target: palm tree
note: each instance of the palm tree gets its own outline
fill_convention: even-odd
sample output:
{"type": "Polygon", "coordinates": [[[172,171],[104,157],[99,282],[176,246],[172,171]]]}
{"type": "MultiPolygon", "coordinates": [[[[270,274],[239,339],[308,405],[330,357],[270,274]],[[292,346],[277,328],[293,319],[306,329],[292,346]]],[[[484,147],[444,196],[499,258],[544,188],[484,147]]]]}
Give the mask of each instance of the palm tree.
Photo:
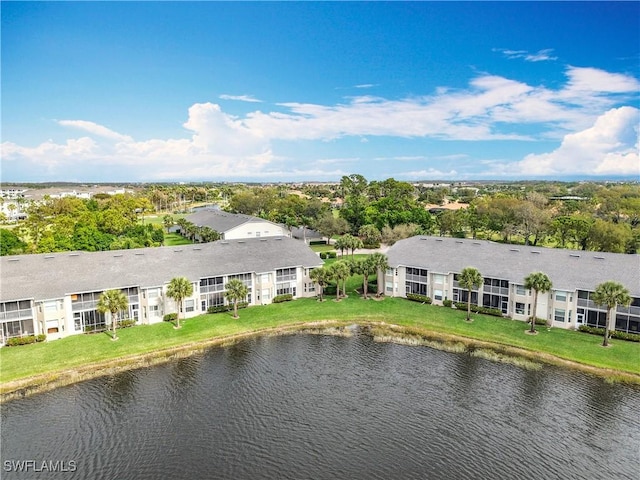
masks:
{"type": "MultiPolygon", "coordinates": [[[[345,281],[349,277],[351,273],[351,269],[345,260],[340,260],[335,262],[328,267],[330,278],[336,281],[336,301],[340,301],[340,282],[345,281]]],[[[343,296],[346,296],[346,291],[343,291],[343,296]]]]}
{"type": "Polygon", "coordinates": [[[471,321],[470,310],[472,291],[475,287],[477,289],[483,282],[483,277],[477,269],[473,267],[465,267],[458,276],[458,282],[460,286],[466,289],[468,294],[467,303],[467,314],[466,321],[471,321]]]}
{"type": "Polygon", "coordinates": [[[321,303],[323,300],[323,289],[327,284],[330,277],[327,268],[323,267],[318,267],[320,268],[315,268],[311,271],[309,275],[312,280],[318,285],[319,291],[319,299],[321,303]]]}
{"type": "Polygon", "coordinates": [[[594,293],[590,298],[595,304],[607,307],[607,312],[604,338],[602,346],[607,347],[608,343],[609,331],[615,329],[615,325],[612,325],[613,313],[616,309],[618,304],[628,306],[632,300],[628,290],[620,283],[612,281],[607,281],[597,286],[594,293]]]}
{"type": "Polygon", "coordinates": [[[373,273],[377,273],[377,265],[375,264],[375,260],[372,256],[368,256],[354,263],[354,269],[356,273],[363,275],[363,296],[366,300],[368,297],[368,284],[369,276],[373,273]]]}
{"type": "Polygon", "coordinates": [[[163,218],[163,224],[168,234],[170,229],[175,223],[174,220],[172,216],[167,214],[163,218]]]}
{"type": "Polygon", "coordinates": [[[387,256],[384,254],[379,252],[375,252],[370,256],[372,264],[374,265],[377,273],[377,277],[376,281],[377,285],[377,296],[381,295],[384,292],[381,290],[380,277],[380,272],[384,273],[389,268],[387,256]]]}
{"type": "Polygon", "coordinates": [[[535,325],[537,310],[537,303],[538,293],[545,293],[552,289],[552,283],[548,276],[541,272],[535,272],[530,274],[525,279],[524,287],[527,289],[533,290],[533,309],[531,321],[531,328],[529,333],[533,334],[536,333],[535,325]]]}
{"type": "Polygon", "coordinates": [[[126,310],[128,307],[128,298],[121,290],[113,289],[103,292],[100,296],[97,305],[97,310],[101,313],[109,312],[111,314],[112,330],[112,339],[114,341],[118,339],[116,331],[119,312],[126,310]]]}
{"type": "Polygon", "coordinates": [[[345,234],[345,236],[341,237],[335,240],[334,247],[336,250],[340,250],[341,254],[341,256],[344,256],[344,251],[347,250],[348,252],[348,240],[345,234]]]}
{"type": "Polygon", "coordinates": [[[170,282],[167,288],[167,297],[174,299],[178,306],[175,329],[181,328],[180,323],[180,313],[183,309],[183,300],[193,294],[193,285],[186,277],[175,277],[170,282]]]}
{"type": "Polygon", "coordinates": [[[239,318],[237,311],[238,311],[238,302],[245,299],[248,294],[248,287],[240,280],[236,278],[228,281],[225,285],[226,291],[224,295],[229,301],[233,303],[234,307],[234,314],[233,318],[235,319],[239,318]]]}

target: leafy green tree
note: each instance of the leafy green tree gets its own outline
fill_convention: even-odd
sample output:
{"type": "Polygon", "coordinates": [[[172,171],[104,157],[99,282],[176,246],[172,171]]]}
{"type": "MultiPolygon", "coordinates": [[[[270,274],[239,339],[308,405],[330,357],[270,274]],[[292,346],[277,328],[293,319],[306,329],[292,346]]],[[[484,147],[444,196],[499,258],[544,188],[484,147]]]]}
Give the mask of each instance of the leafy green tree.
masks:
{"type": "Polygon", "coordinates": [[[533,308],[530,333],[536,333],[535,327],[535,323],[537,312],[537,301],[539,293],[545,293],[551,290],[552,286],[552,282],[547,275],[541,272],[534,272],[525,277],[524,282],[525,288],[533,291],[533,308]]]}
{"type": "Polygon", "coordinates": [[[628,290],[620,283],[613,281],[606,281],[597,286],[594,293],[591,298],[595,304],[605,306],[607,311],[604,338],[602,346],[608,346],[608,339],[610,334],[610,330],[615,330],[615,325],[614,321],[615,317],[614,313],[618,305],[628,306],[632,300],[628,290]]]}
{"type": "Polygon", "coordinates": [[[120,312],[127,310],[128,306],[128,298],[121,290],[113,289],[103,292],[99,297],[97,305],[97,310],[102,313],[108,312],[111,314],[112,332],[112,340],[117,340],[118,338],[116,330],[120,312]]]}
{"type": "Polygon", "coordinates": [[[318,294],[320,302],[324,301],[323,300],[323,295],[324,287],[329,283],[330,277],[328,269],[324,267],[319,267],[311,270],[309,275],[310,277],[318,287],[318,294]]]}
{"type": "Polygon", "coordinates": [[[2,228],[0,231],[0,255],[2,256],[22,253],[23,249],[26,247],[26,243],[21,240],[13,231],[6,229],[2,228]]]}
{"type": "Polygon", "coordinates": [[[183,309],[183,302],[185,298],[190,297],[193,293],[193,285],[186,277],[175,277],[168,284],[166,295],[174,300],[178,306],[175,329],[181,328],[180,321],[180,313],[183,309]]]}
{"type": "Polygon", "coordinates": [[[324,214],[315,222],[314,227],[320,234],[327,238],[327,244],[329,244],[332,236],[343,234],[349,230],[349,224],[342,218],[335,218],[331,212],[328,212],[324,214]]]}
{"type": "Polygon", "coordinates": [[[458,281],[459,285],[467,290],[467,312],[466,321],[471,321],[470,308],[471,304],[472,290],[480,287],[483,282],[483,278],[480,272],[476,268],[472,267],[465,267],[458,276],[458,281]]]}
{"type": "Polygon", "coordinates": [[[238,302],[245,300],[248,294],[248,288],[240,279],[235,278],[228,281],[225,285],[226,290],[224,294],[229,302],[233,303],[234,309],[234,314],[233,318],[239,318],[238,313],[238,302]]]}
{"type": "Polygon", "coordinates": [[[358,234],[362,239],[364,246],[375,246],[380,244],[381,238],[381,233],[375,225],[371,224],[367,224],[359,228],[358,234]]]}
{"type": "Polygon", "coordinates": [[[629,224],[621,223],[614,223],[597,218],[590,228],[588,240],[588,245],[591,250],[606,252],[624,253],[627,245],[631,241],[633,237],[631,228],[629,224]]]}
{"type": "Polygon", "coordinates": [[[163,218],[163,225],[167,232],[168,234],[170,229],[175,223],[174,220],[172,216],[167,214],[163,218]]]}

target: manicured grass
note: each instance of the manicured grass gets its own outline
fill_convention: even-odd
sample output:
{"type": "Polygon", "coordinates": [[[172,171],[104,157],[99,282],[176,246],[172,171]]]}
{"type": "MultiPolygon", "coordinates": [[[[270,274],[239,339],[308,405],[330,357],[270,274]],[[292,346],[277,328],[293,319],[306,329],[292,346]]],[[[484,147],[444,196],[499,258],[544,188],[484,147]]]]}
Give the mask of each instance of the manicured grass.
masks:
{"type": "Polygon", "coordinates": [[[313,251],[318,253],[320,252],[324,252],[335,251],[335,249],[333,245],[325,244],[313,244],[315,245],[310,245],[310,247],[313,251]]]}
{"type": "Polygon", "coordinates": [[[54,372],[126,356],[146,353],[199,341],[295,323],[332,320],[348,324],[359,322],[384,322],[429,331],[461,336],[550,354],[560,358],[598,367],[640,374],[640,344],[613,340],[611,349],[600,347],[601,337],[559,329],[538,328],[539,334],[535,336],[525,335],[527,325],[522,322],[475,314],[473,323],[464,322],[465,312],[442,307],[425,305],[398,298],[386,298],[381,301],[363,299],[351,293],[349,297],[338,302],[329,297],[322,303],[312,299],[302,299],[275,305],[253,307],[240,311],[240,318],[235,321],[229,313],[201,316],[185,321],[182,329],[175,331],[170,323],[140,326],[119,330],[119,341],[113,342],[107,334],[79,335],[45,343],[0,349],[0,383],[40,374],[54,372]]]}
{"type": "Polygon", "coordinates": [[[164,238],[164,246],[174,246],[192,244],[192,241],[176,233],[168,233],[170,234],[165,233],[164,238]]]}

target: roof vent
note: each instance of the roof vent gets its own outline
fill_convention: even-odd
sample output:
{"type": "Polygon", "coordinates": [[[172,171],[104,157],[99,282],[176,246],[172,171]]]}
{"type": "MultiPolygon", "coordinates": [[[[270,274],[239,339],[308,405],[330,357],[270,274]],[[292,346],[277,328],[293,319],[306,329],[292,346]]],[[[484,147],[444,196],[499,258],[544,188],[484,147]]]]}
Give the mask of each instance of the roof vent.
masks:
{"type": "Polygon", "coordinates": [[[604,260],[605,258],[606,257],[598,256],[594,256],[594,258],[600,260],[604,260]]]}
{"type": "Polygon", "coordinates": [[[276,237],[275,239],[276,241],[280,241],[283,239],[280,237],[276,237]]]}
{"type": "Polygon", "coordinates": [[[425,237],[420,237],[420,240],[427,240],[427,238],[425,237]]]}
{"type": "Polygon", "coordinates": [[[48,255],[43,258],[47,259],[51,259],[56,257],[53,255],[48,255]]]}
{"type": "Polygon", "coordinates": [[[247,243],[243,240],[239,240],[238,243],[247,243]]]}
{"type": "Polygon", "coordinates": [[[70,253],[69,256],[71,257],[75,257],[79,256],[79,253],[70,253]]]}
{"type": "Polygon", "coordinates": [[[538,251],[531,251],[532,254],[539,254],[542,252],[538,251]]]}
{"type": "Polygon", "coordinates": [[[142,256],[145,254],[142,252],[136,252],[135,255],[138,256],[142,256]]]}
{"type": "Polygon", "coordinates": [[[443,240],[439,238],[436,238],[435,241],[440,242],[444,241],[443,240]]]}
{"type": "Polygon", "coordinates": [[[267,239],[260,239],[260,242],[267,242],[267,239]]]}
{"type": "Polygon", "coordinates": [[[12,258],[12,259],[7,260],[10,262],[17,262],[21,259],[16,258],[12,258]]]}
{"type": "Polygon", "coordinates": [[[230,243],[226,241],[221,241],[220,243],[224,245],[228,245],[230,243]]]}
{"type": "Polygon", "coordinates": [[[580,258],[580,255],[578,254],[570,254],[570,257],[576,258],[580,258]]]}
{"type": "Polygon", "coordinates": [[[114,254],[113,257],[121,257],[124,255],[122,254],[114,254]]]}
{"type": "Polygon", "coordinates": [[[511,250],[510,248],[510,251],[515,252],[519,252],[519,249],[512,248],[511,250]]]}
{"type": "Polygon", "coordinates": [[[473,242],[474,245],[481,245],[481,243],[479,242],[473,242]]]}
{"type": "Polygon", "coordinates": [[[460,244],[465,243],[461,240],[456,240],[456,243],[460,244]]]}
{"type": "Polygon", "coordinates": [[[184,250],[180,249],[175,249],[177,250],[172,250],[177,253],[177,252],[181,252],[184,250]]]}
{"type": "Polygon", "coordinates": [[[199,251],[203,249],[200,247],[194,247],[193,250],[195,251],[199,251]]]}

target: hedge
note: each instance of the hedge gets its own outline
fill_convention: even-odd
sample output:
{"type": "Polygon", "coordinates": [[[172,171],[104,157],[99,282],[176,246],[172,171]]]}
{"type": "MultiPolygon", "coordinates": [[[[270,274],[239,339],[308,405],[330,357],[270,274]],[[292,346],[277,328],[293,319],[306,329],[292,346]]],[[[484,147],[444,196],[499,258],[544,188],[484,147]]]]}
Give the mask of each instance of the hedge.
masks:
{"type": "MultiPolygon", "coordinates": [[[[485,307],[480,306],[472,304],[470,307],[471,312],[490,315],[499,317],[503,317],[503,314],[501,310],[485,307]]],[[[461,302],[454,302],[456,309],[467,311],[467,303],[461,302]]]]}
{"type": "Polygon", "coordinates": [[[452,307],[453,302],[451,300],[447,299],[443,300],[443,306],[446,307],[452,307]]]}
{"type": "Polygon", "coordinates": [[[177,320],[177,313],[168,313],[170,314],[165,314],[163,318],[163,321],[168,322],[173,322],[177,320]]]}
{"type": "Polygon", "coordinates": [[[407,295],[406,293],[406,298],[412,301],[420,302],[422,303],[431,304],[432,302],[431,298],[423,295],[415,294],[408,293],[407,295]]]}
{"type": "Polygon", "coordinates": [[[13,337],[8,339],[5,346],[16,346],[30,344],[38,342],[43,342],[46,338],[46,334],[41,334],[37,335],[31,335],[20,337],[13,337]]]}
{"type": "MultiPolygon", "coordinates": [[[[212,314],[232,311],[233,309],[233,304],[229,304],[225,305],[217,306],[212,306],[208,307],[207,312],[207,314],[212,314]]],[[[248,308],[248,302],[239,302],[238,305],[238,309],[248,308]]]]}
{"type": "MultiPolygon", "coordinates": [[[[640,342],[640,335],[638,334],[624,332],[613,330],[610,333],[610,338],[612,338],[635,342],[640,342]]],[[[578,327],[579,331],[591,334],[597,335],[604,336],[605,329],[603,328],[587,326],[588,325],[582,325],[578,327]]]]}
{"type": "Polygon", "coordinates": [[[280,303],[293,300],[293,295],[291,294],[281,294],[283,295],[278,295],[273,298],[272,303],[280,303]]]}
{"type": "Polygon", "coordinates": [[[135,325],[136,323],[137,322],[133,319],[125,319],[118,321],[118,328],[127,328],[135,325]]]}

